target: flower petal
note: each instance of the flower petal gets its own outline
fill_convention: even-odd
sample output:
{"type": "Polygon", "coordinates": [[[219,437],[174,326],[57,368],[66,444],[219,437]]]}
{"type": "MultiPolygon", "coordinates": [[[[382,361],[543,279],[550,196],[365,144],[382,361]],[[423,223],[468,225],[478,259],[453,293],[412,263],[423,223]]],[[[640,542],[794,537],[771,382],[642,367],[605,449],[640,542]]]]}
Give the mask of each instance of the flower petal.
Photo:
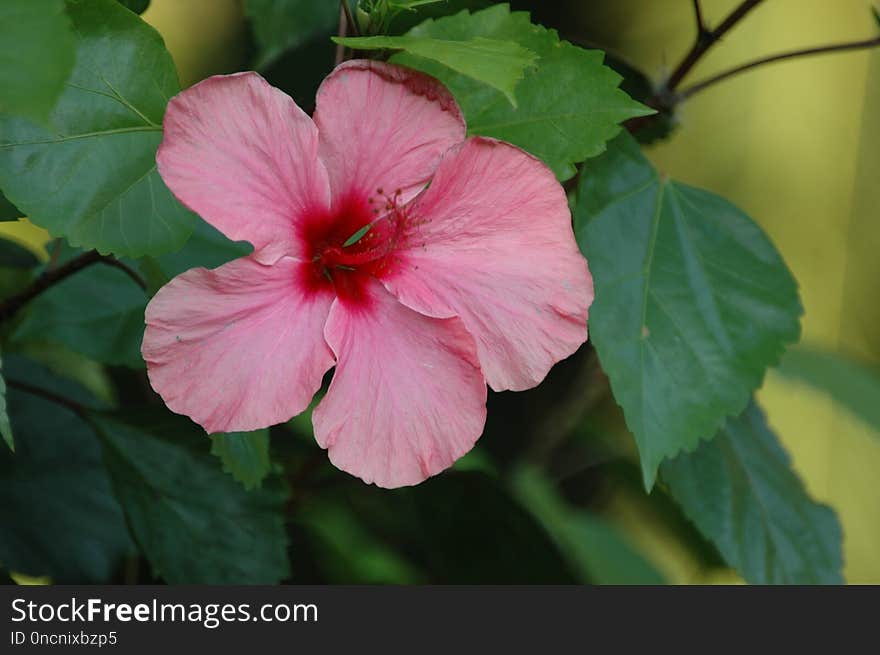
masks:
{"type": "Polygon", "coordinates": [[[248,256],[212,270],[197,267],[175,278],[159,290],[146,309],[146,328],[142,348],[151,384],[172,411],[189,416],[210,433],[224,431],[248,431],[283,422],[304,410],[321,384],[323,375],[333,364],[334,358],[321,333],[333,300],[332,292],[325,289],[310,290],[302,281],[308,279],[307,265],[285,257],[269,267],[248,256]]]}
{"type": "Polygon", "coordinates": [[[337,467],[370,482],[388,488],[416,484],[452,465],[454,461],[470,450],[482,432],[486,415],[486,386],[476,359],[473,340],[458,318],[440,319],[426,317],[401,305],[373,278],[364,282],[357,304],[338,299],[333,305],[325,329],[325,338],[337,356],[337,367],[327,395],[313,412],[315,437],[337,467]]]}
{"type": "Polygon", "coordinates": [[[318,157],[318,135],[316,126],[288,95],[270,85],[256,73],[241,73],[232,75],[211,77],[180,93],[169,102],[163,123],[164,137],[157,154],[158,169],[164,181],[179,200],[231,239],[251,241],[259,261],[270,264],[283,255],[302,256],[303,246],[296,225],[308,214],[325,212],[330,202],[327,173],[318,157]]]}
{"type": "Polygon", "coordinates": [[[382,279],[388,289],[412,309],[434,316],[459,315],[476,341],[480,364],[490,386],[496,390],[524,390],[540,383],[554,363],[572,354],[587,338],[587,315],[593,296],[592,280],[586,262],[575,243],[566,195],[550,170],[542,163],[509,143],[474,137],[445,155],[429,188],[407,208],[409,225],[403,249],[397,253],[397,265],[382,279]]]}
{"type": "Polygon", "coordinates": [[[387,195],[401,189],[404,202],[420,190],[430,178],[444,151],[465,138],[465,122],[451,94],[434,78],[406,68],[375,61],[353,60],[340,65],[324,80],[317,94],[314,118],[320,132],[320,156],[328,171],[334,198],[342,198],[351,193],[370,195],[380,187],[387,195]]]}

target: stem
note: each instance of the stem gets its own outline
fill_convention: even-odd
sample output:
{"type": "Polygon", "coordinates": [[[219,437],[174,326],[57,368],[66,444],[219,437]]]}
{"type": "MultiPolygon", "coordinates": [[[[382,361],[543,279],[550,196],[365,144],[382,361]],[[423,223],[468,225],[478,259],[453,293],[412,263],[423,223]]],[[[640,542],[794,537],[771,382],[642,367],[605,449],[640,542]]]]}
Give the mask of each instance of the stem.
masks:
{"type": "Polygon", "coordinates": [[[684,89],[675,95],[675,101],[679,102],[689,98],[703,90],[717,83],[742,73],[768,64],[803,57],[821,54],[850,51],[876,47],[880,47],[880,36],[875,38],[852,42],[814,47],[782,53],[761,58],[746,63],[720,73],[684,89]]]}
{"type": "Polygon", "coordinates": [[[136,284],[145,292],[147,289],[147,283],[136,271],[123,262],[111,256],[102,256],[99,262],[105,265],[114,267],[122,271],[136,284]]]}
{"type": "Polygon", "coordinates": [[[9,388],[14,388],[27,393],[38,396],[64,407],[81,417],[85,416],[87,412],[87,408],[83,405],[70,399],[55,393],[27,383],[12,379],[7,379],[6,382],[9,388]]]}
{"type": "Polygon", "coordinates": [[[4,300],[0,305],[0,322],[9,319],[28,302],[56,284],[79,271],[99,261],[101,256],[94,250],[69,261],[60,267],[45,271],[26,289],[4,300]]]}
{"type": "MultiPolygon", "coordinates": [[[[340,0],[340,10],[339,23],[337,33],[340,38],[347,36],[347,28],[348,22],[345,7],[345,0],[340,0]]],[[[337,44],[335,55],[335,62],[336,66],[340,65],[345,59],[345,46],[341,44],[337,44]]]]}
{"type": "Polygon", "coordinates": [[[54,239],[49,247],[50,248],[49,259],[47,266],[48,270],[54,268],[57,263],[60,256],[62,242],[60,238],[54,239]]]}
{"type": "Polygon", "coordinates": [[[140,577],[140,555],[126,557],[123,574],[123,584],[128,585],[136,585],[140,577]]]}
{"type": "Polygon", "coordinates": [[[125,264],[111,256],[100,255],[96,250],[85,253],[69,261],[57,268],[45,270],[28,288],[0,302],[0,322],[10,319],[25,305],[48,289],[81,270],[95,263],[101,263],[118,268],[123,271],[143,289],[146,290],[146,283],[137,273],[125,264]]]}
{"type": "Polygon", "coordinates": [[[346,18],[349,27],[355,36],[361,36],[359,28],[357,23],[353,15],[352,15],[348,0],[341,0],[341,6],[346,18]]]}
{"type": "Polygon", "coordinates": [[[607,380],[602,371],[595,350],[590,347],[586,347],[574,356],[580,359],[578,367],[568,385],[566,392],[559,402],[551,407],[546,417],[535,427],[531,445],[526,456],[532,461],[541,465],[547,465],[556,451],[575,430],[589,412],[593,408],[606,397],[609,390],[607,380]]]}
{"type": "MultiPolygon", "coordinates": [[[[350,29],[355,36],[360,36],[360,32],[357,24],[352,14],[347,0],[340,0],[340,10],[339,23],[337,33],[340,38],[345,37],[350,29]]],[[[337,43],[335,62],[337,66],[347,59],[345,46],[337,43]]]]}
{"type": "Polygon", "coordinates": [[[693,0],[694,14],[698,39],[703,35],[709,31],[703,17],[700,0],[693,0]]]}
{"type": "Polygon", "coordinates": [[[724,19],[718,27],[712,30],[705,29],[699,2],[695,0],[694,6],[697,13],[698,31],[695,41],[691,49],[672,73],[666,82],[664,91],[667,93],[674,92],[683,79],[712,47],[728,32],[740,22],[749,12],[760,4],[764,0],[745,0],[724,19]],[[698,28],[701,24],[703,29],[698,28]]]}

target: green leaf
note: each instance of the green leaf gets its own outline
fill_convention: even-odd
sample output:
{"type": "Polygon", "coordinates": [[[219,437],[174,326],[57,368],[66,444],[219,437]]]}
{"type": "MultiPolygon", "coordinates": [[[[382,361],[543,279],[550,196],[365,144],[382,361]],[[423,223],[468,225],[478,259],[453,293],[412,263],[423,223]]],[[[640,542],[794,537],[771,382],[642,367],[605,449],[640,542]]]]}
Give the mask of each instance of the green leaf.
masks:
{"type": "Polygon", "coordinates": [[[149,6],[151,0],[118,0],[121,4],[131,11],[137,14],[142,14],[149,6]]]}
{"type": "Polygon", "coordinates": [[[249,254],[253,249],[251,245],[247,243],[231,241],[220,232],[204,221],[199,220],[192,235],[183,248],[173,253],[168,253],[157,258],[157,264],[160,271],[169,279],[192,268],[198,267],[215,268],[235,259],[249,254]]]}
{"type": "Polygon", "coordinates": [[[19,210],[0,192],[0,222],[9,221],[16,221],[24,214],[19,210]]]}
{"type": "Polygon", "coordinates": [[[41,123],[46,122],[62,91],[73,66],[75,57],[73,32],[65,8],[64,0],[4,0],[0,6],[0,113],[19,115],[41,123]]]}
{"type": "Polygon", "coordinates": [[[683,450],[690,450],[717,432],[726,416],[739,414],[746,406],[753,390],[760,385],[767,367],[777,362],[786,344],[798,340],[801,309],[796,284],[781,257],[761,229],[744,213],[719,196],[661,177],[649,164],[631,137],[625,133],[609,146],[608,154],[588,164],[582,172],[575,215],[576,237],[590,264],[597,296],[590,312],[591,339],[638,446],[646,488],[652,487],[660,461],[683,450]]]}
{"type": "Polygon", "coordinates": [[[390,60],[434,75],[450,88],[463,110],[470,133],[495,137],[518,145],[545,161],[562,180],[574,174],[573,164],[601,153],[607,141],[620,131],[620,123],[630,118],[653,113],[617,88],[622,77],[603,65],[603,53],[595,50],[589,51],[560,40],[556,32],[531,23],[527,12],[510,12],[508,5],[500,4],[472,14],[465,11],[452,16],[424,22],[406,33],[411,37],[465,41],[476,38],[513,42],[541,57],[516,88],[517,107],[513,107],[500,91],[428,59],[404,53],[397,54],[390,60]]]}
{"type": "Polygon", "coordinates": [[[687,515],[704,535],[715,544],[726,561],[738,570],[745,580],[754,584],[842,584],[841,529],[833,510],[810,499],[801,481],[792,469],[787,455],[767,425],[762,411],[753,402],[741,416],[729,419],[716,437],[691,453],[684,453],[662,465],[662,478],[687,515]]]}
{"type": "Polygon", "coordinates": [[[19,269],[30,269],[38,265],[39,261],[32,251],[13,241],[0,237],[0,267],[19,269]]]}
{"type": "Polygon", "coordinates": [[[171,251],[182,246],[192,230],[195,216],[181,205],[165,186],[156,170],[155,153],[162,136],[161,122],[168,99],[180,90],[175,67],[157,32],[114,0],[69,0],[68,7],[76,33],[76,64],[64,91],[51,116],[51,130],[19,118],[0,116],[0,185],[11,201],[33,221],[56,236],[66,236],[71,244],[134,257],[171,251]]]}
{"type": "Polygon", "coordinates": [[[128,415],[96,413],[90,416],[105,445],[105,457],[113,484],[134,536],[153,568],[155,575],[172,584],[275,584],[289,574],[283,516],[285,496],[276,480],[258,490],[247,491],[219,467],[216,459],[208,452],[209,442],[201,430],[185,418],[166,414],[153,409],[141,413],[128,415]]]}
{"type": "Polygon", "coordinates": [[[162,255],[156,258],[148,257],[142,258],[138,263],[138,268],[147,282],[149,295],[155,294],[159,288],[176,276],[192,268],[201,267],[212,269],[250,253],[253,249],[250,244],[243,242],[233,242],[206,222],[198,219],[193,233],[183,248],[175,252],[162,255]]]}
{"type": "Polygon", "coordinates": [[[407,36],[372,36],[366,37],[333,38],[333,42],[358,50],[384,49],[401,50],[409,54],[442,64],[451,70],[487,85],[501,92],[513,107],[518,106],[514,91],[519,81],[523,79],[526,69],[536,61],[538,55],[515,42],[490,39],[478,36],[463,40],[407,36]]]}
{"type": "Polygon", "coordinates": [[[6,393],[6,384],[3,376],[2,363],[2,356],[0,356],[0,436],[11,452],[15,450],[13,435],[7,408],[6,393]]]}
{"type": "Polygon", "coordinates": [[[258,49],[253,68],[263,69],[275,61],[286,51],[300,46],[319,34],[328,33],[336,26],[339,16],[339,2],[327,0],[246,0],[245,12],[251,23],[258,49]]]}
{"type": "Polygon", "coordinates": [[[264,429],[252,432],[224,433],[211,435],[211,453],[220,458],[224,470],[243,485],[247,489],[259,488],[271,469],[271,464],[269,452],[269,429],[264,429]]]}
{"type": "MultiPolygon", "coordinates": [[[[8,569],[34,576],[49,575],[55,583],[106,583],[118,569],[123,558],[134,551],[122,512],[113,494],[102,459],[100,444],[88,425],[70,410],[33,394],[9,387],[7,396],[11,421],[16,437],[16,453],[0,449],[0,559],[8,569]]],[[[7,379],[20,381],[81,403],[94,403],[94,399],[79,386],[51,375],[44,369],[16,355],[7,355],[5,359],[7,379]]]]}
{"type": "Polygon", "coordinates": [[[656,585],[665,583],[663,576],[611,525],[599,517],[571,507],[557,494],[552,485],[535,470],[525,469],[517,472],[513,480],[514,488],[520,500],[542,524],[580,574],[582,583],[656,585]]]}
{"type": "Polygon", "coordinates": [[[786,377],[804,382],[818,390],[827,394],[875,429],[880,432],[880,371],[846,356],[833,352],[802,346],[798,346],[787,351],[778,370],[786,377]]]}
{"type": "Polygon", "coordinates": [[[877,7],[872,7],[872,12],[875,20],[877,24],[878,28],[880,28],[880,9],[879,11],[877,7]]]}
{"type": "Polygon", "coordinates": [[[145,366],[139,352],[144,330],[144,311],[148,297],[126,273],[114,267],[96,263],[55,285],[31,302],[27,314],[12,336],[13,341],[43,340],[63,345],[74,351],[104,363],[139,368],[145,366]]]}

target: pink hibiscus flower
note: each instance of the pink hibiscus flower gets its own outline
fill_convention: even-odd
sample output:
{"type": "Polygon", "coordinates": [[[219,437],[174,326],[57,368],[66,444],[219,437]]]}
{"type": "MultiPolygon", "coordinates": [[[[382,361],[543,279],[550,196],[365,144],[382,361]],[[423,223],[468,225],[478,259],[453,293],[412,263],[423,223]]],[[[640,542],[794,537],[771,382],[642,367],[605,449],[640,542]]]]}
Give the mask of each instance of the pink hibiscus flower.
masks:
{"type": "Polygon", "coordinates": [[[330,367],[336,367],[328,392],[312,414],[316,439],[337,467],[384,488],[415,484],[445,469],[471,449],[485,427],[487,384],[496,390],[523,390],[537,385],[556,362],[570,355],[587,339],[587,312],[593,296],[591,276],[574,240],[565,193],[548,167],[513,145],[487,138],[465,138],[465,123],[453,98],[439,82],[418,72],[378,62],[352,60],[336,68],[320,86],[312,119],[289,98],[254,72],[212,77],[179,94],[168,104],[157,161],[160,174],[178,199],[231,239],[250,241],[255,252],[213,270],[193,269],[171,280],[147,306],[143,353],[152,385],[171,410],[191,417],[209,432],[252,430],[283,422],[306,409],[330,367]]]}

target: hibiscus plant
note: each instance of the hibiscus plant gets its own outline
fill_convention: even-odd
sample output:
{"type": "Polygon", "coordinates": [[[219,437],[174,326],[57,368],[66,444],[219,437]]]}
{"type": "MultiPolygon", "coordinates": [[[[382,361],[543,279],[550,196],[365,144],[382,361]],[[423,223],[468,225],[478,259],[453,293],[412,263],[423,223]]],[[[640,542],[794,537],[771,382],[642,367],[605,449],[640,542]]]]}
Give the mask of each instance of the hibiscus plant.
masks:
{"type": "Polygon", "coordinates": [[[562,582],[660,583],[671,578],[619,519],[609,498],[626,501],[704,569],[729,568],[748,583],[833,583],[842,581],[841,529],[835,512],[810,496],[754,397],[767,372],[800,337],[802,308],[796,280],[759,222],[720,196],[666,177],[644,156],[644,144],[676,137],[681,103],[734,75],[786,58],[878,46],[878,38],[774,55],[695,82],[689,75],[697,62],[763,3],[740,1],[712,27],[694,1],[698,37],[679,63],[655,80],[556,24],[540,25],[538,2],[245,0],[244,13],[252,35],[251,60],[183,87],[162,37],[140,14],[150,3],[109,0],[2,0],[0,15],[0,225],[18,227],[0,241],[0,566],[15,575],[69,582],[267,583],[284,582],[562,582]]]}

